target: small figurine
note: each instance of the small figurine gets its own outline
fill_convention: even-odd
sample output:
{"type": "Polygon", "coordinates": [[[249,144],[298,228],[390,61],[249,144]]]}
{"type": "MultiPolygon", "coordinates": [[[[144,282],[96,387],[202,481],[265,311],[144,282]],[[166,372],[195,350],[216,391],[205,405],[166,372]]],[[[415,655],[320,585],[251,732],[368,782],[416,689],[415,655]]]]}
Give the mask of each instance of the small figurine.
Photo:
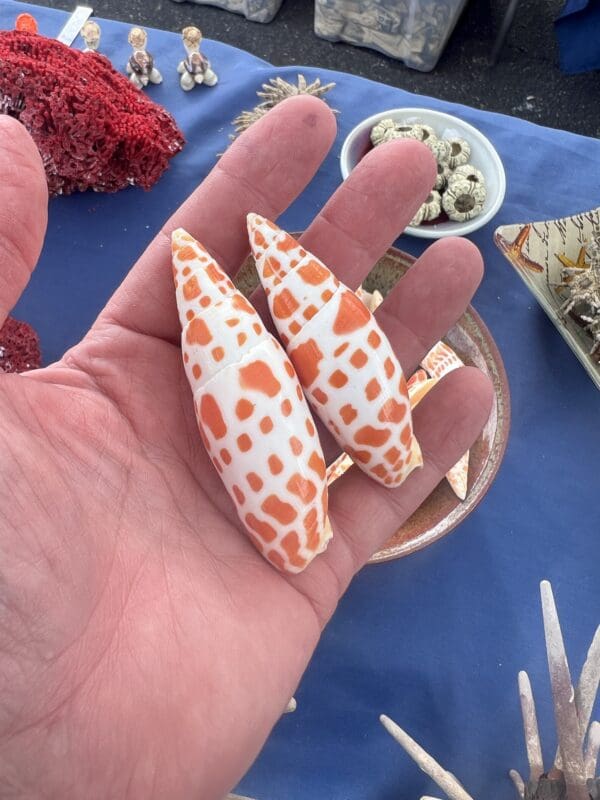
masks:
{"type": "Polygon", "coordinates": [[[202,33],[200,29],[192,25],[183,29],[182,37],[187,56],[178,66],[177,71],[181,75],[180,82],[181,88],[185,91],[190,91],[196,85],[204,84],[213,87],[218,81],[218,77],[212,69],[209,61],[200,51],[200,45],[202,41],[202,33]]]}
{"type": "Polygon", "coordinates": [[[128,62],[125,70],[130,77],[130,81],[138,88],[145,88],[149,83],[158,84],[162,83],[162,75],[154,65],[154,60],[152,55],[146,50],[147,38],[147,33],[141,28],[135,27],[129,32],[128,41],[133,49],[133,53],[128,62]]]}
{"type": "Polygon", "coordinates": [[[83,52],[94,52],[98,50],[100,40],[101,32],[100,26],[94,21],[89,20],[85,23],[81,29],[80,33],[86,45],[83,52]]]}

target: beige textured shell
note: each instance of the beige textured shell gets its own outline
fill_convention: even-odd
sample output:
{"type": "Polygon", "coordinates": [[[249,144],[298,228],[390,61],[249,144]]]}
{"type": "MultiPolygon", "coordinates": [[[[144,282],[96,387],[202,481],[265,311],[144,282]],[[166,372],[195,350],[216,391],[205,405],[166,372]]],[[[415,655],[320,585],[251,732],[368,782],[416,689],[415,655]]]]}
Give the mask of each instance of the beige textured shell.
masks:
{"type": "Polygon", "coordinates": [[[467,221],[477,216],[483,210],[486,194],[485,187],[460,176],[455,178],[452,176],[448,186],[442,198],[442,205],[449,218],[454,221],[467,221]]]}
{"type": "Polygon", "coordinates": [[[431,151],[436,159],[437,163],[445,164],[449,163],[451,148],[450,144],[447,140],[433,136],[430,136],[423,142],[431,151]]]}
{"type": "Polygon", "coordinates": [[[470,181],[482,185],[480,186],[485,186],[485,178],[481,171],[479,170],[471,164],[463,164],[454,169],[449,179],[449,183],[455,178],[465,178],[470,181]]]}
{"type": "Polygon", "coordinates": [[[455,169],[462,165],[467,164],[471,153],[471,146],[466,140],[459,137],[449,138],[448,140],[451,150],[449,160],[450,169],[455,169]]]}

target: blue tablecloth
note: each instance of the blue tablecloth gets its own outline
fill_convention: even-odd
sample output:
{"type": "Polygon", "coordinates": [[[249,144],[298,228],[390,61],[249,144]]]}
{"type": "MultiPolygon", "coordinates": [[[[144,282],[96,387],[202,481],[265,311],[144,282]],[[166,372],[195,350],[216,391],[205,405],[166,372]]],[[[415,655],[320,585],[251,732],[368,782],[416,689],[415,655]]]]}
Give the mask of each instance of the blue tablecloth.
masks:
{"type": "Polygon", "coordinates": [[[555,23],[556,34],[559,46],[559,61],[561,70],[569,74],[579,73],[600,68],[600,0],[566,0],[560,14],[555,23]]]}
{"type": "MultiPolygon", "coordinates": [[[[348,75],[309,68],[277,68],[231,47],[207,40],[205,49],[221,79],[218,87],[185,94],[178,88],[175,67],[182,51],[178,35],[149,31],[149,45],[166,80],[149,94],[173,113],[189,140],[186,148],[152,192],[131,189],[115,195],[86,194],[52,200],[47,241],[38,268],[15,313],[38,328],[48,363],[79,339],[161,223],[212,168],[217,154],[227,147],[233,116],[256,103],[255,90],[272,75],[294,78],[298,72],[338,83],[327,99],[340,111],[338,138],[329,157],[307,190],[282,218],[287,229],[303,229],[340,181],[339,156],[344,136],[364,117],[387,108],[422,105],[458,114],[490,136],[505,163],[508,186],[505,204],[495,220],[472,237],[485,254],[487,273],[474,303],[490,328],[503,354],[512,389],[513,419],[511,438],[502,470],[484,502],[455,533],[430,548],[403,560],[366,568],[353,583],[326,632],[297,693],[299,711],[282,719],[239,790],[263,800],[412,800],[429,793],[440,795],[379,726],[377,715],[385,711],[416,736],[478,798],[501,800],[512,796],[507,768],[526,769],[516,681],[518,669],[527,669],[532,677],[547,758],[556,748],[538,594],[540,578],[552,580],[576,677],[600,615],[600,394],[516,274],[491,243],[496,224],[564,216],[600,204],[600,142],[503,116],[424,97],[348,75]]],[[[121,67],[128,57],[126,25],[102,21],[102,51],[121,67]]],[[[42,33],[55,37],[66,17],[63,12],[35,9],[42,33]]],[[[0,0],[0,27],[10,28],[24,4],[0,0]]],[[[403,237],[398,245],[417,256],[425,247],[423,241],[403,237]]]]}

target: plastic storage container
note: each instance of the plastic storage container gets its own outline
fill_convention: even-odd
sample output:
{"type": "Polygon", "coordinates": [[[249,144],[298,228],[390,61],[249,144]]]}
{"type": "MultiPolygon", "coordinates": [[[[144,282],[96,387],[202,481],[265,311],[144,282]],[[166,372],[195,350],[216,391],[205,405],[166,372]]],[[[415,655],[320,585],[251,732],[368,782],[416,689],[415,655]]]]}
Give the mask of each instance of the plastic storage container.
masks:
{"type": "Polygon", "coordinates": [[[372,48],[403,61],[407,66],[422,71],[429,71],[434,68],[467,0],[315,0],[315,31],[318,36],[334,41],[342,40],[357,45],[372,48]]]}
{"type": "MultiPolygon", "coordinates": [[[[283,0],[189,0],[199,4],[216,6],[244,15],[248,19],[257,22],[267,23],[271,21],[277,13],[283,0]]],[[[174,2],[184,2],[184,0],[174,0],[174,2]]]]}

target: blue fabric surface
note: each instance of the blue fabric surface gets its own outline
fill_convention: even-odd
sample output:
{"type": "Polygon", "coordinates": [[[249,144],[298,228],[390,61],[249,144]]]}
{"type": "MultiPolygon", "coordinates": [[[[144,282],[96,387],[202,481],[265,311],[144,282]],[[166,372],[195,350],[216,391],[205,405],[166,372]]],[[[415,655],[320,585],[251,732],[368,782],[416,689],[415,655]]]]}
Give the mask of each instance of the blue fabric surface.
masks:
{"type": "MultiPolygon", "coordinates": [[[[344,137],[363,117],[388,108],[420,105],[454,113],[480,128],[494,142],[506,167],[508,188],[505,204],[494,221],[472,237],[485,254],[487,274],[474,302],[499,344],[511,383],[513,411],[512,432],[504,464],[486,499],[456,532],[428,549],[403,560],[366,568],[355,580],[336,613],[297,692],[299,711],[282,719],[239,790],[262,800],[413,800],[424,794],[440,795],[381,728],[376,718],[381,711],[390,714],[462,781],[474,797],[497,800],[513,796],[506,770],[526,768],[516,680],[518,669],[528,669],[536,695],[546,757],[550,759],[555,743],[537,583],[545,577],[553,581],[574,677],[578,676],[591,636],[600,619],[598,569],[600,562],[600,396],[577,360],[513,270],[492,245],[495,225],[568,215],[597,205],[600,182],[600,142],[502,116],[423,97],[348,75],[309,68],[275,68],[244,52],[208,41],[205,50],[220,77],[219,87],[185,94],[178,88],[175,67],[182,51],[178,35],[150,31],[148,43],[166,80],[148,93],[174,114],[189,142],[152,193],[132,189],[113,195],[86,194],[52,200],[48,237],[38,268],[15,313],[38,328],[48,364],[78,340],[159,226],[215,164],[215,155],[227,148],[231,118],[256,103],[255,91],[268,77],[304,75],[338,82],[328,99],[340,112],[338,138],[327,160],[302,197],[282,217],[283,226],[302,230],[340,181],[339,156],[344,137]]],[[[102,22],[102,49],[118,67],[125,64],[128,53],[125,25],[102,22]]],[[[35,8],[42,33],[55,36],[66,18],[62,12],[35,8]]],[[[24,5],[8,0],[0,1],[0,27],[10,28],[24,5]]],[[[403,236],[398,246],[418,256],[425,242],[403,236]]]]}
{"type": "Polygon", "coordinates": [[[561,70],[566,73],[573,74],[600,68],[600,0],[566,0],[562,10],[555,24],[556,33],[559,46],[559,61],[561,70]]]}

